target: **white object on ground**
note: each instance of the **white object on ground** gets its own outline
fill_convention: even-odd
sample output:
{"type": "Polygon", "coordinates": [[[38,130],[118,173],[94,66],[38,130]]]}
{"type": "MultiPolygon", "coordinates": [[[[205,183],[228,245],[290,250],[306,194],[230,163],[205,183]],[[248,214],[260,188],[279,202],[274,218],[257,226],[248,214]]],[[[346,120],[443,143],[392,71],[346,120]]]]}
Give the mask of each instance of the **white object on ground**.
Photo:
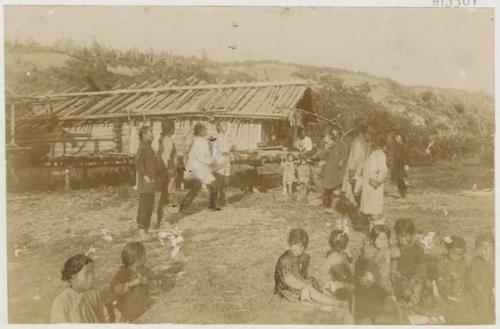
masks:
{"type": "Polygon", "coordinates": [[[111,243],[113,239],[108,230],[106,229],[101,229],[101,232],[103,236],[103,238],[106,242],[111,243]]]}
{"type": "Polygon", "coordinates": [[[181,244],[184,240],[182,236],[180,231],[175,227],[170,230],[165,232],[159,232],[158,235],[159,240],[162,245],[166,245],[165,244],[163,239],[168,239],[172,247],[171,256],[172,258],[176,258],[180,251],[181,244]]]}
{"type": "Polygon", "coordinates": [[[444,215],[447,216],[448,216],[448,211],[445,207],[443,210],[444,215]]]}
{"type": "Polygon", "coordinates": [[[90,256],[91,254],[95,254],[97,250],[92,245],[87,252],[85,254],[86,256],[90,256]]]}
{"type": "Polygon", "coordinates": [[[17,244],[15,246],[14,254],[15,252],[15,257],[18,257],[21,253],[25,253],[26,251],[26,246],[22,247],[24,248],[19,248],[17,244]]]}
{"type": "Polygon", "coordinates": [[[425,236],[421,237],[420,240],[421,244],[427,249],[431,249],[433,245],[433,240],[435,236],[436,233],[434,232],[428,232],[425,236]]]}

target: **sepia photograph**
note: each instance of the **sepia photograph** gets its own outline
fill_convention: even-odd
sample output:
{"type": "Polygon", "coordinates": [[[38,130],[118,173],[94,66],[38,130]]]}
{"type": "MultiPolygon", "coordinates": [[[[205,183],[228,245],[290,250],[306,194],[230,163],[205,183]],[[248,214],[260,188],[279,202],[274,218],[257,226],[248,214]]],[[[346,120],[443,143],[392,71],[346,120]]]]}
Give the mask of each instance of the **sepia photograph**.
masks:
{"type": "Polygon", "coordinates": [[[476,6],[476,1],[458,1],[458,8],[447,8],[446,1],[429,1],[429,7],[256,6],[94,5],[3,5],[5,172],[7,307],[8,324],[49,324],[62,323],[356,325],[495,325],[495,207],[494,184],[495,118],[495,8],[476,6]]]}

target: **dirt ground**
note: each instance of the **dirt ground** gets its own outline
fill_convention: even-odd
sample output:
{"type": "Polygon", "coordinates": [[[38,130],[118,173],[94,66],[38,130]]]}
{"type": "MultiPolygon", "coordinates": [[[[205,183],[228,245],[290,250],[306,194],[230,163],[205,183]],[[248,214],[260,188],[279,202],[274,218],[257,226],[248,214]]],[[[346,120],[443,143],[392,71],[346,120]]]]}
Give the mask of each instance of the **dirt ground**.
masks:
{"type": "MultiPolygon", "coordinates": [[[[316,196],[312,195],[306,200],[289,203],[278,188],[264,193],[243,194],[237,189],[231,189],[232,207],[220,212],[210,212],[204,209],[206,198],[201,195],[196,202],[197,213],[181,219],[177,226],[184,238],[180,254],[175,260],[170,257],[171,249],[160,244],[157,238],[145,243],[148,254],[147,264],[164,278],[163,293],[153,306],[139,321],[145,323],[335,324],[332,315],[314,304],[284,303],[273,295],[275,261],[287,247],[286,240],[288,231],[295,227],[302,227],[309,233],[310,241],[307,252],[313,257],[309,274],[316,275],[328,249],[327,238],[336,220],[316,204],[316,196]]],[[[8,194],[7,202],[9,323],[48,323],[52,301],[65,287],[60,278],[61,267],[68,257],[95,248],[97,287],[107,289],[110,281],[120,264],[120,253],[125,243],[134,238],[137,196],[132,187],[103,187],[98,189],[18,194],[8,194]],[[101,229],[107,229],[113,238],[111,243],[102,238],[101,229]],[[15,247],[27,250],[15,257],[15,247]]],[[[494,193],[477,196],[461,195],[461,191],[471,189],[475,183],[478,189],[493,186],[493,171],[476,165],[443,165],[431,167],[412,168],[411,179],[414,186],[410,189],[407,204],[403,205],[395,199],[396,192],[393,186],[386,185],[386,217],[391,226],[396,219],[403,217],[414,219],[417,229],[425,233],[433,230],[439,236],[458,234],[464,237],[468,245],[467,256],[472,256],[474,239],[478,233],[493,229],[494,223],[494,193]]],[[[351,232],[349,249],[356,255],[364,237],[361,233],[351,232]]],[[[440,252],[438,244],[432,252],[440,252]]]]}

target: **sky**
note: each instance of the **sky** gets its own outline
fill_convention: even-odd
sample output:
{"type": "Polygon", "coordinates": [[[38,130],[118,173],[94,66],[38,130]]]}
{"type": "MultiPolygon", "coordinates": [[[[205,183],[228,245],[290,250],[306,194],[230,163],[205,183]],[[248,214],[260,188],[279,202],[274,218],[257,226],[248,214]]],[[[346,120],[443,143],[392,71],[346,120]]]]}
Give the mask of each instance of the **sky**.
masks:
{"type": "Polygon", "coordinates": [[[492,9],[396,8],[296,7],[197,7],[67,6],[4,6],[4,32],[7,39],[23,39],[32,38],[43,44],[51,44],[63,37],[69,37],[81,43],[89,43],[95,40],[99,43],[121,49],[131,48],[165,50],[175,54],[201,56],[204,50],[210,58],[221,61],[260,60],[275,60],[361,71],[378,76],[390,78],[406,85],[428,85],[494,93],[494,25],[492,9]]]}

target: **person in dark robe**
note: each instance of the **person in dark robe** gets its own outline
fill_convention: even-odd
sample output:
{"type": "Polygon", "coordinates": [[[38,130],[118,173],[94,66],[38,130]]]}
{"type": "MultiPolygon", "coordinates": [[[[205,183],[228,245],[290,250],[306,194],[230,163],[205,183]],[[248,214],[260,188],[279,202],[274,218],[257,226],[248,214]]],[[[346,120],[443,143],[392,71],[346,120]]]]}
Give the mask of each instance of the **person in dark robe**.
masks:
{"type": "Polygon", "coordinates": [[[408,161],[408,153],[407,146],[405,143],[404,137],[398,132],[395,137],[395,141],[393,159],[391,171],[391,178],[393,182],[397,185],[400,197],[404,200],[406,197],[408,184],[407,181],[407,171],[409,170],[408,161]]]}
{"type": "Polygon", "coordinates": [[[157,157],[151,145],[153,138],[151,128],[147,126],[143,126],[139,131],[139,136],[141,143],[139,148],[135,157],[135,164],[137,172],[138,182],[137,188],[139,195],[139,204],[137,214],[137,224],[141,238],[145,239],[148,238],[148,232],[154,207],[154,202],[156,186],[155,180],[159,171],[157,157]]]}
{"type": "Polygon", "coordinates": [[[325,144],[326,142],[325,148],[320,152],[321,166],[319,178],[323,192],[323,204],[326,208],[330,208],[332,204],[332,200],[334,191],[342,186],[345,171],[346,161],[348,151],[346,145],[338,138],[338,134],[332,134],[330,140],[326,139],[325,144]]]}

